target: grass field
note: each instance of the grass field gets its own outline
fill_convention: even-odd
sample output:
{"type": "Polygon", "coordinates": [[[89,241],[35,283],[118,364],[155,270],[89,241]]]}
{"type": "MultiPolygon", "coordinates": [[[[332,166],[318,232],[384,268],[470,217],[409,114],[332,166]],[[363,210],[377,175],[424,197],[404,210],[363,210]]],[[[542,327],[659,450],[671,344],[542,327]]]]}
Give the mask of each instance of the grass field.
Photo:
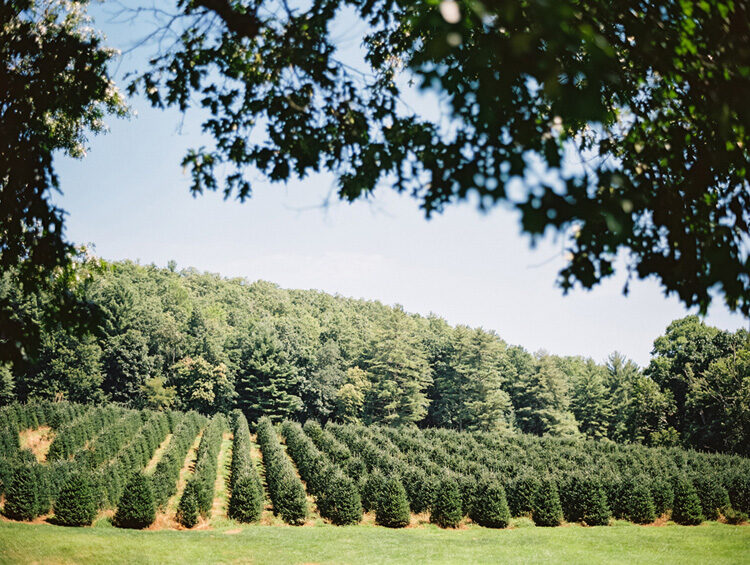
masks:
{"type": "Polygon", "coordinates": [[[529,526],[522,519],[514,529],[500,531],[474,527],[451,531],[431,526],[398,530],[367,526],[336,527],[323,525],[310,527],[256,526],[236,527],[229,523],[224,527],[201,531],[131,531],[112,528],[105,521],[92,528],[67,528],[45,524],[0,523],[0,563],[161,563],[232,562],[264,564],[303,563],[595,563],[681,564],[696,563],[725,564],[750,563],[750,528],[711,523],[696,527],[675,526],[645,527],[622,522],[610,527],[586,528],[575,526],[548,529],[529,526]]]}

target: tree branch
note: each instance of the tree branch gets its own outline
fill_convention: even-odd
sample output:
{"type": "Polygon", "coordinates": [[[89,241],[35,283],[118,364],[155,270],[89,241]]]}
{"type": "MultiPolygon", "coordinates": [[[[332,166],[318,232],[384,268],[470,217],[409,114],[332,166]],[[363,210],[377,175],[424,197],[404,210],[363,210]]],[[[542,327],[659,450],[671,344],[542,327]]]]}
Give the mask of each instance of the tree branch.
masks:
{"type": "Polygon", "coordinates": [[[193,5],[204,8],[215,13],[222,19],[228,30],[242,37],[253,38],[259,34],[261,23],[262,23],[255,13],[250,13],[240,12],[232,6],[229,0],[194,0],[193,5]]]}

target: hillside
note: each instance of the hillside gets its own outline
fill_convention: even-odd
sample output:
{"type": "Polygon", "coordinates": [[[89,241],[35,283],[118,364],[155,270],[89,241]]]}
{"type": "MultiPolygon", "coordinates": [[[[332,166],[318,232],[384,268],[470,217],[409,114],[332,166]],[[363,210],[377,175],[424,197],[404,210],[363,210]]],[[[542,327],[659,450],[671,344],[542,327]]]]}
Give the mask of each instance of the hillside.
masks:
{"type": "MultiPolygon", "coordinates": [[[[226,279],[214,274],[122,262],[109,264],[80,261],[78,291],[90,303],[89,328],[85,334],[44,322],[46,297],[17,301],[17,318],[30,327],[38,325],[40,347],[14,366],[0,367],[0,402],[63,398],[76,402],[117,402],[136,408],[195,410],[205,415],[238,407],[252,420],[266,414],[274,421],[286,419],[434,426],[468,430],[516,430],[532,434],[686,446],[709,451],[750,452],[750,342],[747,331],[729,333],[706,326],[695,316],[675,321],[655,343],[652,361],[644,370],[615,352],[604,365],[583,357],[560,357],[509,345],[493,331],[451,326],[436,315],[420,316],[373,301],[356,300],[314,291],[286,290],[267,282],[226,279]]],[[[0,278],[0,293],[13,299],[13,277],[0,278]]]]}

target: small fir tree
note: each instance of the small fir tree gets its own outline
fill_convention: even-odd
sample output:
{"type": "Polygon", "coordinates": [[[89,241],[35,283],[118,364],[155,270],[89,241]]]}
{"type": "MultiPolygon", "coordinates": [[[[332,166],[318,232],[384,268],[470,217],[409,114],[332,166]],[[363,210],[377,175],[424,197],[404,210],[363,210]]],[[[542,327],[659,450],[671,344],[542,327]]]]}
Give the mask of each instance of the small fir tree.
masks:
{"type": "Polygon", "coordinates": [[[177,520],[183,527],[190,528],[194,527],[197,523],[199,514],[198,501],[196,493],[195,485],[192,481],[188,481],[179,502],[177,512],[177,520]]]}
{"type": "Polygon", "coordinates": [[[532,519],[537,526],[551,527],[558,526],[562,523],[563,517],[562,509],[556,484],[552,478],[544,478],[539,481],[539,486],[534,495],[532,506],[532,519]]]}
{"type": "Polygon", "coordinates": [[[16,467],[12,472],[8,486],[5,493],[5,504],[3,510],[5,515],[11,519],[29,521],[36,517],[39,506],[38,496],[37,473],[33,465],[24,464],[16,467]]]}
{"type": "Polygon", "coordinates": [[[672,508],[674,497],[674,491],[673,482],[663,477],[657,477],[652,480],[650,485],[654,502],[655,511],[658,518],[668,512],[672,508]]]}
{"type": "Polygon", "coordinates": [[[656,513],[653,499],[650,488],[646,485],[646,479],[642,478],[641,480],[631,483],[628,492],[627,514],[630,520],[635,523],[644,524],[653,522],[656,518],[656,513]]]}
{"type": "Polygon", "coordinates": [[[587,495],[586,499],[583,504],[583,511],[581,519],[587,526],[603,526],[608,525],[611,515],[611,511],[608,505],[606,495],[601,483],[598,479],[591,477],[583,479],[583,487],[587,495]]]}
{"type": "Polygon", "coordinates": [[[365,511],[376,511],[380,501],[386,488],[387,479],[379,469],[375,468],[366,478],[362,487],[361,496],[361,502],[365,511]]]}
{"type": "Polygon", "coordinates": [[[687,525],[697,525],[701,523],[704,518],[701,507],[700,501],[692,481],[686,477],[678,478],[675,488],[675,494],[672,515],[672,520],[678,524],[687,525]]]}
{"type": "Polygon", "coordinates": [[[359,523],[362,517],[362,506],[359,492],[353,480],[338,470],[331,475],[324,494],[318,502],[321,512],[335,525],[351,525],[359,523]]]}
{"type": "Polygon", "coordinates": [[[248,475],[237,480],[232,489],[228,507],[228,516],[240,522],[247,523],[258,521],[261,517],[263,506],[263,496],[257,487],[257,483],[248,475]]]}
{"type": "Polygon", "coordinates": [[[475,498],[470,516],[474,522],[482,526],[492,528],[505,528],[509,525],[511,517],[506,497],[505,490],[498,480],[488,477],[484,477],[478,481],[475,498]]]}
{"type": "Polygon", "coordinates": [[[376,514],[376,523],[386,527],[397,528],[404,527],[409,524],[410,518],[410,510],[405,490],[399,478],[393,477],[387,480],[382,491],[377,499],[376,514]]]}
{"type": "Polygon", "coordinates": [[[708,520],[717,520],[719,517],[720,509],[729,506],[730,502],[728,493],[715,475],[711,473],[706,473],[695,478],[693,482],[700,501],[703,515],[708,520]]]}
{"type": "Polygon", "coordinates": [[[61,488],[54,504],[54,518],[57,523],[68,526],[87,526],[91,524],[96,516],[97,508],[91,480],[88,475],[81,472],[77,472],[70,475],[61,488]]]}
{"type": "Polygon", "coordinates": [[[518,517],[530,514],[532,511],[535,494],[540,485],[539,478],[534,474],[527,472],[520,475],[510,482],[506,491],[509,507],[512,516],[518,517]]]}
{"type": "Polygon", "coordinates": [[[462,507],[461,490],[455,477],[447,477],[441,481],[431,510],[430,521],[444,528],[453,528],[459,525],[462,518],[462,507]]]}
{"type": "Polygon", "coordinates": [[[119,501],[118,506],[113,522],[116,527],[139,529],[145,528],[152,524],[155,519],[155,502],[150,480],[141,472],[134,474],[128,482],[119,501]]]}

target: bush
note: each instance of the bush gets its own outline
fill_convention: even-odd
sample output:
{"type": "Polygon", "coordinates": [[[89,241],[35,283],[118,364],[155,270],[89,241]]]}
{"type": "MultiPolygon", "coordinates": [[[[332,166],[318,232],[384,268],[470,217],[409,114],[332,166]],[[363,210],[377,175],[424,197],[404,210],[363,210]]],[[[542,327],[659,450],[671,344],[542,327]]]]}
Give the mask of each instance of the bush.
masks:
{"type": "Polygon", "coordinates": [[[704,518],[701,507],[700,500],[693,484],[686,476],[677,480],[672,514],[672,520],[678,524],[687,525],[697,525],[701,523],[704,518]]]}
{"type": "Polygon", "coordinates": [[[396,528],[404,527],[409,524],[410,518],[410,512],[406,492],[400,480],[394,476],[386,480],[382,491],[377,498],[377,505],[375,509],[376,515],[376,523],[385,527],[396,528]]]}
{"type": "Polygon", "coordinates": [[[747,521],[748,519],[748,515],[742,512],[734,510],[730,505],[721,509],[721,513],[725,520],[728,524],[737,525],[747,521]]]}
{"type": "Polygon", "coordinates": [[[128,482],[120,499],[113,522],[116,527],[138,529],[145,528],[152,524],[155,519],[155,503],[150,481],[145,475],[139,472],[134,474],[128,482]]]}
{"type": "Polygon", "coordinates": [[[750,513],[750,471],[735,470],[730,476],[727,482],[727,489],[729,494],[731,506],[737,511],[745,513],[750,513]]]}
{"type": "Polygon", "coordinates": [[[192,482],[188,482],[180,499],[177,510],[177,520],[183,527],[190,528],[194,527],[197,523],[199,514],[198,501],[195,490],[195,486],[192,482]]]}
{"type": "Polygon", "coordinates": [[[484,477],[478,481],[475,495],[475,499],[470,516],[473,521],[482,526],[492,528],[504,528],[508,526],[511,518],[504,488],[496,478],[484,477]]]}
{"type": "Polygon", "coordinates": [[[557,488],[553,479],[549,478],[544,478],[539,481],[539,486],[534,495],[532,506],[532,519],[537,526],[551,527],[558,526],[562,523],[563,517],[562,509],[557,488]]]}
{"type": "Polygon", "coordinates": [[[36,465],[28,464],[21,464],[14,469],[10,478],[9,484],[5,492],[6,498],[3,510],[4,514],[11,519],[29,521],[37,516],[39,507],[37,478],[36,465]]]}
{"type": "Polygon", "coordinates": [[[440,482],[431,511],[430,521],[444,528],[454,528],[459,524],[463,516],[462,507],[461,491],[458,483],[455,477],[447,477],[440,482]]]}
{"type": "Polygon", "coordinates": [[[705,473],[700,476],[695,478],[693,482],[701,504],[702,512],[706,520],[718,520],[720,509],[730,505],[729,496],[727,491],[719,481],[716,476],[709,473],[705,473]]]}
{"type": "Polygon", "coordinates": [[[54,518],[57,523],[68,526],[87,526],[91,524],[96,516],[97,506],[93,486],[89,476],[83,472],[75,472],[70,475],[60,490],[54,505],[54,518]]]}

